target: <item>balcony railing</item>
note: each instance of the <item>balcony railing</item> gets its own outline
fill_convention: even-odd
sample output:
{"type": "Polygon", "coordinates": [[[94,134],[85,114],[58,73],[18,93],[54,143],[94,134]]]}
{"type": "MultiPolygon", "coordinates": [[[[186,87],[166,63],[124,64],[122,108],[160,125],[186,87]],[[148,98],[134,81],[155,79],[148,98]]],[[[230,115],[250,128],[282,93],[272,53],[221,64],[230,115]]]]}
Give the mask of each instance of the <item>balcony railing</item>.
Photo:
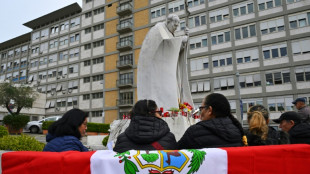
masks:
{"type": "Polygon", "coordinates": [[[132,13],[132,11],[133,7],[132,7],[131,3],[125,3],[127,4],[123,4],[117,7],[117,14],[121,16],[132,13]]]}
{"type": "Polygon", "coordinates": [[[127,59],[125,60],[117,61],[117,68],[121,69],[132,68],[133,64],[133,60],[131,59],[127,59]]]}
{"type": "Polygon", "coordinates": [[[121,100],[117,99],[117,105],[120,107],[132,107],[133,105],[133,99],[119,99],[121,100]]]}
{"type": "Polygon", "coordinates": [[[127,40],[119,42],[117,44],[117,49],[120,51],[126,51],[132,49],[133,45],[133,42],[130,40],[127,40]]]}
{"type": "Polygon", "coordinates": [[[124,87],[122,88],[127,87],[132,87],[133,85],[133,79],[120,79],[122,80],[117,80],[117,86],[120,88],[124,87]]]}
{"type": "Polygon", "coordinates": [[[133,24],[129,21],[125,21],[127,22],[122,22],[122,23],[117,25],[117,31],[120,33],[124,33],[132,31],[133,24]]]}

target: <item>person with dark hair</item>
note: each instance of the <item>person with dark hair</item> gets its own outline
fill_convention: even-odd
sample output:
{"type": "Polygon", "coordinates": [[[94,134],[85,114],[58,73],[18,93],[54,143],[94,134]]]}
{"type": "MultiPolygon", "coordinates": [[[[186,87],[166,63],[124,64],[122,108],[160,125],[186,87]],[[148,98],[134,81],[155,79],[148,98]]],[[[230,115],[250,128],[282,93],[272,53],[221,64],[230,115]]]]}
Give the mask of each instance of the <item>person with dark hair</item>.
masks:
{"type": "Polygon", "coordinates": [[[247,145],[246,138],[244,135],[243,129],[239,121],[231,114],[231,110],[230,105],[228,101],[224,95],[216,93],[214,93],[205,97],[202,103],[202,106],[198,108],[200,109],[201,121],[196,124],[189,127],[186,131],[183,136],[178,142],[178,149],[198,149],[202,148],[223,147],[230,147],[247,145]]]}
{"type": "Polygon", "coordinates": [[[278,131],[273,128],[268,126],[269,120],[269,113],[267,109],[264,106],[260,105],[256,105],[251,107],[247,113],[248,122],[249,124],[249,128],[246,132],[246,134],[249,146],[266,145],[286,144],[290,143],[289,139],[289,135],[285,132],[281,131],[278,131]]]}
{"type": "Polygon", "coordinates": [[[133,107],[131,111],[131,121],[128,128],[122,133],[118,137],[115,146],[113,150],[120,153],[130,150],[173,150],[177,148],[176,140],[174,134],[171,133],[167,123],[163,120],[161,115],[162,113],[158,108],[154,100],[139,100],[133,107]]]}
{"type": "Polygon", "coordinates": [[[310,107],[306,105],[306,99],[304,98],[298,98],[292,102],[298,110],[298,112],[297,112],[301,117],[302,121],[310,123],[310,107]]]}
{"type": "Polygon", "coordinates": [[[289,111],[282,114],[281,115],[278,119],[274,119],[273,121],[277,123],[280,123],[279,128],[281,128],[281,129],[289,134],[289,136],[291,144],[310,144],[310,124],[307,123],[302,120],[302,116],[296,112],[292,111],[289,111]]]}
{"type": "Polygon", "coordinates": [[[83,111],[79,109],[71,109],[63,115],[63,117],[52,124],[48,129],[48,133],[46,137],[47,144],[46,145],[43,150],[44,151],[56,152],[71,151],[79,151],[83,152],[88,150],[80,141],[81,137],[85,135],[87,127],[87,120],[88,114],[83,111]]]}

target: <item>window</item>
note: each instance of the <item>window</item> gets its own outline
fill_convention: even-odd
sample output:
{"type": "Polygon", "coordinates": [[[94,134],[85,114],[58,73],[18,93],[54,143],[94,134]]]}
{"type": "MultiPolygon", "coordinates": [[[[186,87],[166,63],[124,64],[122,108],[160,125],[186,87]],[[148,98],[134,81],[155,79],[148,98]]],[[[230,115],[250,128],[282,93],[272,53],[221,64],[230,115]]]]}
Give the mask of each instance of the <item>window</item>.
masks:
{"type": "Polygon", "coordinates": [[[70,27],[74,27],[80,25],[80,17],[75,17],[77,18],[71,19],[70,23],[70,27]]]}
{"type": "Polygon", "coordinates": [[[216,55],[212,56],[213,67],[224,66],[232,65],[232,53],[230,53],[226,54],[216,55]]]}
{"type": "Polygon", "coordinates": [[[280,112],[293,111],[293,106],[292,101],[293,103],[293,97],[291,96],[284,96],[280,97],[272,98],[267,98],[268,108],[270,112],[280,112]]]}
{"type": "Polygon", "coordinates": [[[267,86],[280,84],[289,83],[290,83],[290,75],[289,71],[281,71],[283,72],[278,72],[266,73],[266,84],[267,86]]]}
{"type": "Polygon", "coordinates": [[[310,22],[310,12],[305,12],[307,13],[302,13],[289,16],[290,29],[294,29],[302,27],[309,26],[310,22]]]}
{"type": "Polygon", "coordinates": [[[236,56],[237,64],[243,63],[247,63],[251,62],[258,61],[258,57],[259,57],[258,53],[258,49],[256,48],[248,48],[250,49],[239,50],[236,52],[236,56]]]}
{"type": "Polygon", "coordinates": [[[239,83],[241,88],[245,88],[254,87],[261,86],[261,79],[260,74],[252,74],[248,75],[243,75],[239,77],[239,83]]]}
{"type": "Polygon", "coordinates": [[[49,44],[51,45],[49,46],[52,50],[52,48],[57,48],[58,46],[58,39],[54,40],[51,40],[49,44]]]}
{"type": "MultiPolygon", "coordinates": [[[[133,59],[132,54],[126,54],[128,55],[123,55],[119,57],[119,61],[120,59],[119,64],[120,65],[128,65],[128,64],[132,65],[133,63],[133,59]]],[[[103,59],[102,62],[105,60],[102,58],[103,59]]]]}
{"type": "Polygon", "coordinates": [[[39,31],[37,32],[32,33],[32,40],[36,40],[40,38],[40,32],[39,31]]]}
{"type": "Polygon", "coordinates": [[[208,68],[208,60],[209,62],[208,58],[199,58],[197,59],[192,59],[190,60],[191,72],[196,71],[198,71],[203,70],[208,68]]]}
{"type": "Polygon", "coordinates": [[[203,47],[207,47],[207,36],[200,36],[202,37],[192,38],[190,40],[190,49],[195,49],[203,47]]]}
{"type": "MultiPolygon", "coordinates": [[[[204,14],[200,14],[196,16],[193,16],[189,17],[188,21],[189,23],[189,28],[192,28],[204,25],[206,25],[206,15],[204,14]]],[[[185,26],[185,23],[184,24],[185,26]]]]}
{"type": "Polygon", "coordinates": [[[101,92],[97,93],[92,93],[92,99],[96,99],[103,98],[103,93],[101,92]]]}
{"type": "Polygon", "coordinates": [[[96,64],[103,63],[104,62],[104,58],[102,57],[94,59],[93,60],[93,64],[95,65],[96,64]]]}
{"type": "Polygon", "coordinates": [[[212,46],[213,45],[220,44],[225,42],[229,42],[230,40],[230,31],[222,31],[215,33],[211,33],[212,46]]]}
{"type": "Polygon", "coordinates": [[[193,93],[202,92],[206,92],[210,91],[210,81],[208,80],[205,80],[201,81],[197,81],[191,82],[191,92],[193,93]]]}
{"type": "Polygon", "coordinates": [[[234,89],[234,78],[232,77],[227,77],[223,78],[218,78],[214,79],[214,83],[213,84],[214,90],[225,90],[234,89]]]}
{"type": "Polygon", "coordinates": [[[68,59],[68,51],[62,51],[64,52],[60,52],[59,55],[59,61],[68,59]]]}
{"type": "Polygon", "coordinates": [[[88,18],[92,16],[92,12],[89,12],[85,13],[85,18],[88,18]]]}
{"type": "Polygon", "coordinates": [[[166,6],[162,6],[160,7],[156,7],[151,9],[151,17],[152,19],[155,18],[162,16],[164,16],[166,14],[165,7],[166,6]]]}
{"type": "Polygon", "coordinates": [[[293,40],[292,43],[292,50],[294,55],[305,54],[306,54],[310,53],[310,49],[309,44],[310,46],[310,38],[305,38],[303,39],[297,40],[293,40]]]}
{"type": "Polygon", "coordinates": [[[229,9],[227,8],[223,9],[218,9],[210,12],[209,15],[210,19],[210,23],[220,22],[221,21],[229,19],[229,9]]]}
{"type": "Polygon", "coordinates": [[[244,3],[235,5],[232,7],[233,11],[233,15],[236,17],[239,16],[249,14],[254,12],[254,6],[253,2],[247,2],[249,3],[244,3]]]}
{"type": "Polygon", "coordinates": [[[90,94],[84,94],[83,96],[83,100],[89,100],[90,98],[90,94]]]}
{"type": "Polygon", "coordinates": [[[69,68],[69,72],[70,74],[75,73],[77,73],[79,68],[78,64],[73,64],[75,65],[70,65],[69,68]]]}
{"type": "Polygon", "coordinates": [[[169,13],[173,13],[181,10],[184,10],[184,1],[182,0],[177,0],[177,1],[169,3],[168,5],[169,13]]]}
{"type": "Polygon", "coordinates": [[[92,76],[92,80],[93,82],[103,80],[103,75],[101,74],[102,75],[98,75],[92,76]]]}
{"type": "Polygon", "coordinates": [[[80,37],[80,34],[78,33],[76,34],[74,34],[70,36],[70,43],[77,41],[79,41],[80,37]]]}
{"type": "Polygon", "coordinates": [[[83,83],[89,83],[90,81],[90,77],[84,77],[83,79],[83,83]]]}
{"type": "Polygon", "coordinates": [[[37,46],[33,46],[32,49],[32,54],[33,54],[39,53],[39,45],[35,45],[37,46]]]}
{"type": "Polygon", "coordinates": [[[102,116],[102,112],[104,111],[101,110],[99,111],[92,111],[91,114],[92,112],[92,117],[101,117],[102,116]]]}
{"type": "Polygon", "coordinates": [[[280,44],[269,46],[263,46],[263,53],[264,59],[276,58],[281,57],[287,56],[287,44],[285,43],[281,44],[280,44]]]}
{"type": "Polygon", "coordinates": [[[196,6],[201,5],[205,3],[205,0],[188,0],[188,7],[190,8],[196,6]]]}
{"type": "Polygon", "coordinates": [[[65,37],[61,37],[59,40],[59,44],[60,46],[65,45],[69,44],[68,43],[68,36],[63,36],[65,37]]]}
{"type": "Polygon", "coordinates": [[[69,57],[72,58],[80,56],[79,55],[79,50],[80,52],[79,47],[75,48],[70,49],[69,53],[69,57]]]}
{"type": "Polygon", "coordinates": [[[50,28],[50,32],[51,34],[58,33],[59,29],[59,26],[54,26],[50,28]]]}
{"type": "Polygon", "coordinates": [[[93,46],[94,48],[102,46],[104,46],[104,40],[99,41],[93,42],[93,46]]]}
{"type": "Polygon", "coordinates": [[[99,30],[104,29],[104,23],[98,25],[96,25],[93,27],[94,31],[98,31],[99,30]]]}
{"type": "Polygon", "coordinates": [[[91,44],[89,43],[90,44],[85,44],[84,46],[84,50],[92,49],[91,48],[91,44]]]}
{"type": "Polygon", "coordinates": [[[255,105],[263,105],[263,100],[259,98],[254,98],[252,99],[245,99],[242,101],[243,105],[243,113],[248,113],[246,112],[250,109],[249,108],[255,105]]]}
{"type": "Polygon", "coordinates": [[[284,31],[284,18],[280,18],[276,19],[273,19],[268,21],[264,21],[260,23],[260,28],[262,35],[267,34],[271,34],[269,33],[284,31]]]}
{"type": "Polygon", "coordinates": [[[84,30],[85,34],[91,33],[92,29],[90,26],[89,28],[87,28],[84,30]]]}
{"type": "Polygon", "coordinates": [[[236,28],[235,31],[235,38],[236,40],[243,39],[250,37],[256,36],[256,33],[255,24],[253,25],[245,26],[240,28],[236,28]]]}
{"type": "Polygon", "coordinates": [[[123,92],[125,93],[120,93],[120,97],[119,102],[120,105],[129,104],[133,104],[133,92],[123,92]]]}
{"type": "Polygon", "coordinates": [[[92,0],[86,0],[86,3],[92,2],[92,0]]]}
{"type": "Polygon", "coordinates": [[[307,66],[303,67],[297,67],[295,70],[296,77],[296,81],[299,82],[310,81],[310,66],[307,66]]]}
{"type": "Polygon", "coordinates": [[[94,10],[94,15],[96,15],[100,14],[104,12],[104,7],[99,8],[94,10]]]}
{"type": "Polygon", "coordinates": [[[91,64],[91,60],[88,60],[84,61],[84,67],[92,65],[91,64]]]}
{"type": "Polygon", "coordinates": [[[269,9],[283,5],[281,4],[281,0],[260,0],[259,2],[258,0],[259,11],[266,10],[264,9],[269,9]]]}
{"type": "Polygon", "coordinates": [[[65,22],[60,24],[60,31],[67,30],[69,27],[69,21],[67,21],[65,22]]]}

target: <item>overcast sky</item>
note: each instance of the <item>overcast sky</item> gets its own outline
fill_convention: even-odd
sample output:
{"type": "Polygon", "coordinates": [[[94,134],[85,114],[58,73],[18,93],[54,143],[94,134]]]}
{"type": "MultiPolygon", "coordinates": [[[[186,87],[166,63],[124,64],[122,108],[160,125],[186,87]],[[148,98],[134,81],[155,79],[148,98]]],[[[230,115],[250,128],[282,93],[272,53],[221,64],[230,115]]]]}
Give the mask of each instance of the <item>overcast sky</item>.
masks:
{"type": "Polygon", "coordinates": [[[23,25],[25,23],[37,18],[54,11],[76,2],[82,7],[82,0],[4,0],[1,1],[0,18],[0,43],[4,42],[29,32],[31,31],[31,29],[23,25]]]}

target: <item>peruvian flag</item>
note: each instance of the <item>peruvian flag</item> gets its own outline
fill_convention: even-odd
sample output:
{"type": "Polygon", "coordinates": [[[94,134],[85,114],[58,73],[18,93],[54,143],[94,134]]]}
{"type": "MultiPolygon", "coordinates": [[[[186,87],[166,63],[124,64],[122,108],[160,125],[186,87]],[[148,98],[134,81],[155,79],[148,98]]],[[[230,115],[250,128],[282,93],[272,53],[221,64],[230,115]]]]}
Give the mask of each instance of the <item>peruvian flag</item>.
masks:
{"type": "Polygon", "coordinates": [[[298,145],[283,145],[242,147],[220,148],[191,149],[177,150],[163,150],[157,151],[133,150],[122,153],[118,153],[108,150],[103,150],[88,152],[77,152],[73,151],[65,152],[33,152],[29,151],[25,152],[11,152],[3,153],[1,159],[2,174],[81,174],[136,174],[140,173],[145,174],[177,174],[181,173],[190,174],[248,174],[283,173],[310,174],[309,166],[310,162],[310,145],[300,144],[298,145]]]}

